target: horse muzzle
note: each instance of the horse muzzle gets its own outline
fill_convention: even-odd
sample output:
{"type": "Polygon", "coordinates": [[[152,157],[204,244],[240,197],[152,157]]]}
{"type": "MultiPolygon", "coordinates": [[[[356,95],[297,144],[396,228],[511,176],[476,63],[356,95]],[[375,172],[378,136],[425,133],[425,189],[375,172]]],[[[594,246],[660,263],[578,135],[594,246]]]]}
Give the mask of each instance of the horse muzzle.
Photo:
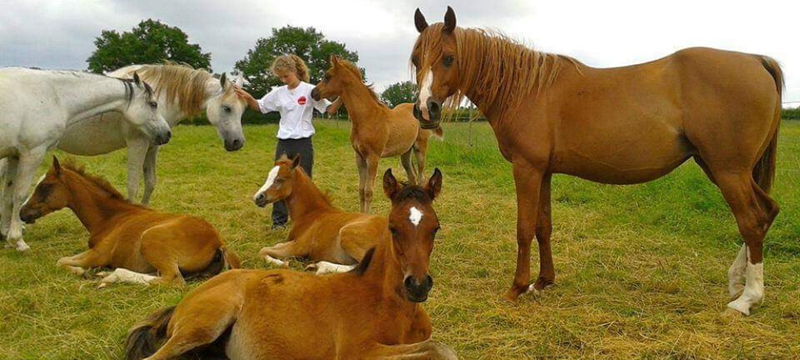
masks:
{"type": "Polygon", "coordinates": [[[428,130],[436,129],[439,126],[441,114],[441,104],[437,101],[429,99],[426,103],[429,116],[430,120],[423,118],[423,110],[419,106],[419,101],[415,102],[413,109],[413,114],[415,118],[419,121],[421,128],[428,130]]]}
{"type": "Polygon", "coordinates": [[[27,209],[23,207],[20,211],[20,220],[21,220],[27,224],[34,224],[35,222],[41,215],[38,211],[31,209],[27,209]]]}
{"type": "Polygon", "coordinates": [[[430,275],[426,275],[421,281],[417,278],[413,276],[406,276],[404,280],[404,286],[407,292],[407,299],[412,302],[419,303],[426,301],[428,297],[428,294],[431,289],[433,285],[433,280],[430,275]]]}
{"type": "Polygon", "coordinates": [[[237,138],[230,140],[226,139],[224,142],[224,146],[226,150],[227,151],[231,152],[240,150],[244,145],[244,139],[237,138]]]}
{"type": "Polygon", "coordinates": [[[165,131],[167,132],[162,132],[157,134],[154,138],[153,140],[156,145],[163,145],[167,144],[170,140],[172,135],[171,131],[165,131]]]}
{"type": "Polygon", "coordinates": [[[321,99],[319,90],[315,87],[311,92],[311,96],[315,101],[319,101],[321,99]]]}
{"type": "Polygon", "coordinates": [[[262,192],[263,193],[258,194],[254,197],[254,201],[257,206],[262,208],[269,204],[270,202],[266,194],[262,192]]]}

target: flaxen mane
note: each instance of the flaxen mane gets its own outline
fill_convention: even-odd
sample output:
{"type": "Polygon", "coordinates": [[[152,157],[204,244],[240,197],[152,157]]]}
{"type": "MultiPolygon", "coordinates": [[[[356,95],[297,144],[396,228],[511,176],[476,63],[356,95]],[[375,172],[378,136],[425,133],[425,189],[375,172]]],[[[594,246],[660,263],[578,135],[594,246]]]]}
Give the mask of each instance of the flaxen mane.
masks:
{"type": "Polygon", "coordinates": [[[110,198],[128,202],[128,200],[120,193],[104,178],[94,175],[87,174],[84,166],[78,164],[72,159],[66,159],[61,165],[62,168],[67,169],[77,174],[108,193],[110,194],[110,198]]]}
{"type": "Polygon", "coordinates": [[[194,69],[187,65],[165,64],[167,65],[143,65],[137,72],[142,79],[152,84],[155,88],[156,95],[160,96],[164,91],[166,96],[167,101],[178,104],[181,111],[188,117],[192,117],[200,114],[203,110],[202,106],[205,100],[206,83],[213,77],[208,71],[194,69]]]}
{"type": "Polygon", "coordinates": [[[359,68],[349,61],[344,59],[340,59],[339,63],[347,70],[354,74],[359,81],[368,89],[371,96],[376,103],[385,107],[388,107],[379,97],[374,90],[372,85],[365,84],[360,70],[359,68]]]}
{"type": "MultiPolygon", "coordinates": [[[[506,104],[505,109],[512,110],[533,93],[546,90],[556,79],[565,62],[577,66],[578,62],[572,58],[533,50],[493,30],[456,28],[454,32],[456,40],[457,64],[461,82],[457,91],[451,98],[447,99],[447,105],[452,109],[458,106],[465,95],[480,108],[487,108],[494,104],[506,104]]],[[[425,70],[442,59],[441,37],[443,24],[439,23],[430,26],[420,35],[415,46],[424,49],[435,49],[436,53],[422,53],[419,62],[425,70]]]]}

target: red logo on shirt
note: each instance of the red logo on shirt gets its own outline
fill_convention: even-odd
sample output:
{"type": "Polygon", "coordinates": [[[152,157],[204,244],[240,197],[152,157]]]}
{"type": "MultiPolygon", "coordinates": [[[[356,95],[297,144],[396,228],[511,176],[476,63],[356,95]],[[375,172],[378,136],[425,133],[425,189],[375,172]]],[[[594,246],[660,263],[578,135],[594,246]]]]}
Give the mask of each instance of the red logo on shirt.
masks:
{"type": "Polygon", "coordinates": [[[307,101],[307,98],[304,96],[302,96],[298,98],[297,101],[299,105],[305,105],[307,101]]]}

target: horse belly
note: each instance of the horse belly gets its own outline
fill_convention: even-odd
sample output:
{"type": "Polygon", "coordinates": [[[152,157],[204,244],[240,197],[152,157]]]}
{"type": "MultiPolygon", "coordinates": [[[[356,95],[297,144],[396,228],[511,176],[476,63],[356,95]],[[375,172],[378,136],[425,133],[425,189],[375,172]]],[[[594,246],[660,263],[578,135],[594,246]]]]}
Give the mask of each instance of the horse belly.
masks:
{"type": "Polygon", "coordinates": [[[602,132],[589,132],[596,134],[579,142],[572,140],[568,146],[557,147],[553,154],[553,172],[569,174],[600,183],[615,184],[632,184],[650,181],[666,175],[693,155],[693,146],[680,134],[675,130],[656,131],[634,130],[627,136],[621,137],[610,134],[603,135],[602,132]]]}
{"type": "Polygon", "coordinates": [[[92,117],[83,120],[66,128],[57,147],[61,150],[74,155],[88,156],[92,156],[104,154],[126,147],[126,143],[122,128],[122,115],[118,113],[107,113],[105,114],[92,117]]]}

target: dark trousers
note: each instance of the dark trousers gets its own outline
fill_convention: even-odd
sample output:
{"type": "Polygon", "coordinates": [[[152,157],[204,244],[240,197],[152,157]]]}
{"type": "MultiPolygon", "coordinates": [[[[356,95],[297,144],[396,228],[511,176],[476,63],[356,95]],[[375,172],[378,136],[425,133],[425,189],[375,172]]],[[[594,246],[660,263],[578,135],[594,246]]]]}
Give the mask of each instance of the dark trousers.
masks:
{"type": "MultiPolygon", "coordinates": [[[[300,165],[310,178],[311,177],[314,160],[314,153],[312,137],[299,139],[279,139],[277,145],[275,157],[276,161],[285,154],[290,160],[298,153],[301,157],[300,165]]],[[[273,226],[280,225],[285,225],[288,221],[288,210],[284,201],[280,201],[273,204],[273,210],[272,214],[273,226]]]]}

